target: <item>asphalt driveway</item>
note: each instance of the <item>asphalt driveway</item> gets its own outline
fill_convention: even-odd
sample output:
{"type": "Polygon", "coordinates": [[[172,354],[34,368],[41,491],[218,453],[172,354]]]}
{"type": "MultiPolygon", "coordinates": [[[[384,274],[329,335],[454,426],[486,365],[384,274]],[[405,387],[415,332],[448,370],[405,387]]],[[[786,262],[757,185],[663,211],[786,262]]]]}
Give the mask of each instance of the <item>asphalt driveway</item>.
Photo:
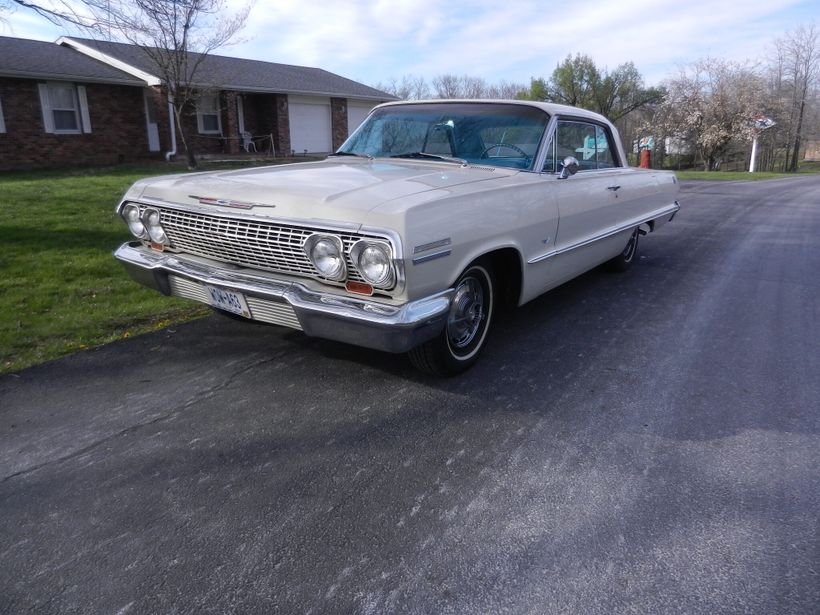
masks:
{"type": "Polygon", "coordinates": [[[817,613],[820,595],[820,176],[752,183],[685,183],[677,220],[641,242],[639,263],[624,275],[593,271],[510,314],[499,324],[479,365],[458,379],[434,380],[415,373],[404,358],[307,338],[298,333],[215,317],[82,353],[0,379],[0,613],[817,613]]]}

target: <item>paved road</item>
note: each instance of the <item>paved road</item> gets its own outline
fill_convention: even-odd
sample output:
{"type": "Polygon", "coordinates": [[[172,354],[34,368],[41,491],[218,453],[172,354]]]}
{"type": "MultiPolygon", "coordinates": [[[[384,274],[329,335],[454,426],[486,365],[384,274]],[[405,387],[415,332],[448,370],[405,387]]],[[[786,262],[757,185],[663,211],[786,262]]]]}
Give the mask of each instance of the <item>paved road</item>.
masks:
{"type": "Polygon", "coordinates": [[[297,333],[212,318],[77,355],[0,380],[0,613],[816,613],[820,602],[820,177],[757,183],[701,183],[684,185],[682,210],[675,222],[642,241],[640,262],[626,275],[592,272],[517,311],[499,326],[480,365],[459,379],[435,380],[415,374],[405,359],[305,338],[297,333]]]}

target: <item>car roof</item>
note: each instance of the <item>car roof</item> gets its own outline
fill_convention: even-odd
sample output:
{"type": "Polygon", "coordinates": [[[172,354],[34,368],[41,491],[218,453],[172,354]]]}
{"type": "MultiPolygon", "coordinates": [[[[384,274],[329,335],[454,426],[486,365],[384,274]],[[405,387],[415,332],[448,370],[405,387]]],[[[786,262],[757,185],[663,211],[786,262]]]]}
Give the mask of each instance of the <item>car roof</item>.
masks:
{"type": "Polygon", "coordinates": [[[424,100],[400,101],[389,102],[378,106],[380,107],[401,106],[405,105],[426,104],[471,103],[517,105],[540,108],[551,115],[573,116],[576,117],[607,121],[605,117],[600,114],[584,109],[567,105],[537,101],[515,100],[487,99],[428,99],[424,100]]]}

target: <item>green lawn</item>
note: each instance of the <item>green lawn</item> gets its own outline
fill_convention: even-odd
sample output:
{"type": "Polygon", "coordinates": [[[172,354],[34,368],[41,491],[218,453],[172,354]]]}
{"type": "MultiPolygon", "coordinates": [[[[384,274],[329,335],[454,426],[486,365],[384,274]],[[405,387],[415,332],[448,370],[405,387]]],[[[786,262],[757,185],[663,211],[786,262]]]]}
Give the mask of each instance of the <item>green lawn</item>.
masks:
{"type": "MultiPolygon", "coordinates": [[[[792,173],[762,172],[750,173],[746,171],[710,171],[684,170],[675,172],[680,179],[689,180],[711,180],[734,181],[740,180],[755,181],[791,177],[796,175],[792,173]]],[[[812,173],[820,173],[820,163],[816,162],[804,162],[799,165],[798,175],[812,173]]]]}
{"type": "Polygon", "coordinates": [[[197,318],[209,312],[202,305],[162,296],[133,282],[112,255],[112,251],[131,236],[113,209],[129,185],[140,177],[185,171],[183,167],[158,164],[55,172],[0,173],[0,365],[0,373],[10,372],[82,349],[164,327],[171,323],[197,318]]]}

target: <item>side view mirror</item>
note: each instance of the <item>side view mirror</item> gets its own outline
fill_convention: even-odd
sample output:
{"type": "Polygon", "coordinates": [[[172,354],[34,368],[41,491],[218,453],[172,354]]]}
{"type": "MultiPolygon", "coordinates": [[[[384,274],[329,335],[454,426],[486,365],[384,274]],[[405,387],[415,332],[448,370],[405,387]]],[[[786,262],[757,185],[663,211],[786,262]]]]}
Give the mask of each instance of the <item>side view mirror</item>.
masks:
{"type": "Polygon", "coordinates": [[[558,178],[561,179],[565,179],[577,173],[579,169],[579,162],[575,157],[569,156],[563,159],[563,167],[558,178]]]}

